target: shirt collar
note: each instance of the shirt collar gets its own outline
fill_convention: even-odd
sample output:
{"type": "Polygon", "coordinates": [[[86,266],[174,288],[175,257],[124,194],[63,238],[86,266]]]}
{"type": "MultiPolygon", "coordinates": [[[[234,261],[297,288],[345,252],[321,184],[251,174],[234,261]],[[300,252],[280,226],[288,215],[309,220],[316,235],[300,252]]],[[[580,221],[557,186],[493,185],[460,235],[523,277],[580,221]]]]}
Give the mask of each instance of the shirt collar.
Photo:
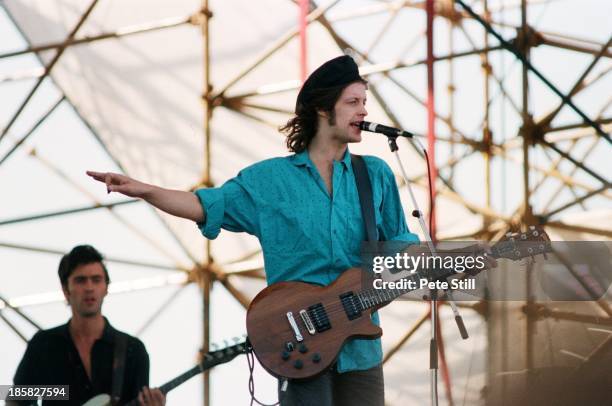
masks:
{"type": "Polygon", "coordinates": [[[297,166],[301,166],[312,167],[314,166],[312,162],[309,157],[307,149],[305,149],[305,150],[299,153],[294,154],[291,158],[292,163],[297,166]]]}
{"type": "Polygon", "coordinates": [[[101,340],[105,341],[109,343],[113,343],[114,341],[116,331],[111,325],[106,318],[104,316],[105,324],[101,340]]]}
{"type": "MultiPolygon", "coordinates": [[[[291,157],[292,163],[297,166],[305,166],[311,168],[315,166],[310,159],[308,154],[308,150],[305,150],[296,154],[291,157]]],[[[347,147],[343,158],[339,162],[343,165],[345,169],[351,168],[351,155],[348,147],[347,147]]]]}
{"type": "MultiPolygon", "coordinates": [[[[102,335],[100,339],[101,340],[111,344],[114,343],[115,332],[116,330],[111,326],[106,317],[104,317],[105,324],[102,335]]],[[[68,339],[72,340],[69,329],[70,319],[68,322],[62,326],[61,332],[63,336],[68,339]]]]}
{"type": "Polygon", "coordinates": [[[349,150],[348,145],[347,147],[344,156],[340,161],[344,166],[345,169],[347,169],[351,168],[351,154],[349,150]]]}

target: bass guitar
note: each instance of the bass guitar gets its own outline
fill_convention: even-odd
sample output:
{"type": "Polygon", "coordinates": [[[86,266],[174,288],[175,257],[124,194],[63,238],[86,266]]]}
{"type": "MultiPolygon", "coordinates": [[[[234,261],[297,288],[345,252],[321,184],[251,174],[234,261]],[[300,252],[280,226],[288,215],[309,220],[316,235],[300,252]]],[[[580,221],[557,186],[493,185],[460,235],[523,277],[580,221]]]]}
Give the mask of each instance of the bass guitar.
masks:
{"type": "MultiPolygon", "coordinates": [[[[418,287],[418,274],[413,274],[405,279],[414,279],[415,288],[398,289],[392,290],[364,289],[364,281],[373,279],[360,268],[352,268],[343,272],[338,279],[328,286],[318,286],[302,282],[280,282],[269,286],[260,292],[251,303],[247,313],[247,332],[254,352],[262,366],[276,378],[303,379],[315,376],[329,368],[336,359],[344,343],[351,338],[373,339],[382,336],[382,329],[371,322],[371,314],[395,299],[418,287]]],[[[533,227],[527,232],[508,235],[491,247],[491,257],[516,260],[550,252],[550,240],[542,228],[533,227]]],[[[454,272],[437,276],[444,280],[454,272]]]]}
{"type": "MultiPolygon", "coordinates": [[[[200,363],[182,374],[164,384],[159,387],[160,391],[165,395],[170,391],[195,376],[217,365],[225,363],[230,361],[239,355],[247,352],[248,346],[246,339],[239,340],[235,338],[236,344],[204,354],[200,363]]],[[[107,394],[100,394],[87,401],[83,406],[111,406],[111,396],[107,394]]],[[[137,398],[125,404],[125,406],[138,406],[139,402],[137,398]]]]}

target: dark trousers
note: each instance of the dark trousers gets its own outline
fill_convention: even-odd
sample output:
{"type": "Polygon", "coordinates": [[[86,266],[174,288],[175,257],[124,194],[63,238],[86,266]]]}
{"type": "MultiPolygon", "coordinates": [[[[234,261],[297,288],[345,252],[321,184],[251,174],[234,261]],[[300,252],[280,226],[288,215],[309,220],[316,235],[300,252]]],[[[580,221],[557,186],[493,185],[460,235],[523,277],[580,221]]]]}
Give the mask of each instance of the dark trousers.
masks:
{"type": "Polygon", "coordinates": [[[384,382],[382,369],[380,365],[368,370],[338,373],[335,367],[313,379],[301,381],[289,381],[286,392],[281,392],[281,384],[279,380],[279,397],[281,406],[384,406],[384,382]]]}

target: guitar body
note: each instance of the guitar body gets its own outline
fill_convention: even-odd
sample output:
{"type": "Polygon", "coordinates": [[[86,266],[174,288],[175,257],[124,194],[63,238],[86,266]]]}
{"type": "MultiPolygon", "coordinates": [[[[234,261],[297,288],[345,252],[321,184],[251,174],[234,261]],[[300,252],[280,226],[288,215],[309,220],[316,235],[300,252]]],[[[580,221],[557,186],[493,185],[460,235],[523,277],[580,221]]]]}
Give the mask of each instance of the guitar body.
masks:
{"type": "Polygon", "coordinates": [[[370,316],[374,309],[362,310],[359,315],[351,313],[350,303],[354,300],[349,297],[352,292],[356,293],[362,290],[364,282],[368,276],[360,268],[352,268],[347,270],[331,285],[323,287],[301,282],[282,282],[271,285],[259,293],[252,302],[247,313],[247,330],[250,342],[258,359],[264,368],[274,376],[292,379],[302,379],[316,376],[330,367],[336,359],[345,341],[352,337],[372,339],[382,336],[382,330],[372,323],[370,316]],[[287,315],[289,311],[292,315],[302,341],[297,338],[296,332],[287,315]],[[310,331],[301,313],[307,313],[311,323],[310,331]],[[310,334],[314,325],[315,333],[310,334]],[[343,297],[347,305],[343,305],[343,297]]]}

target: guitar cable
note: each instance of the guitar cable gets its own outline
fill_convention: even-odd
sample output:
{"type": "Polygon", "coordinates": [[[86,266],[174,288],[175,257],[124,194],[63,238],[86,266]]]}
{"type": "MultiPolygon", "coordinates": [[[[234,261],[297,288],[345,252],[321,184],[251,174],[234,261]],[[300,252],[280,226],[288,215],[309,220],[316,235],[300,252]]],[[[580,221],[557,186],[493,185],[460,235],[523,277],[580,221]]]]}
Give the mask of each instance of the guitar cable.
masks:
{"type": "Polygon", "coordinates": [[[256,398],[255,395],[254,372],[255,362],[253,349],[250,343],[247,338],[246,355],[247,361],[249,369],[249,378],[248,385],[249,391],[251,398],[250,406],[253,406],[255,403],[261,406],[276,406],[280,405],[281,394],[284,395],[286,390],[287,381],[285,378],[282,382],[282,388],[279,394],[279,399],[276,403],[270,404],[263,403],[256,398]]]}

